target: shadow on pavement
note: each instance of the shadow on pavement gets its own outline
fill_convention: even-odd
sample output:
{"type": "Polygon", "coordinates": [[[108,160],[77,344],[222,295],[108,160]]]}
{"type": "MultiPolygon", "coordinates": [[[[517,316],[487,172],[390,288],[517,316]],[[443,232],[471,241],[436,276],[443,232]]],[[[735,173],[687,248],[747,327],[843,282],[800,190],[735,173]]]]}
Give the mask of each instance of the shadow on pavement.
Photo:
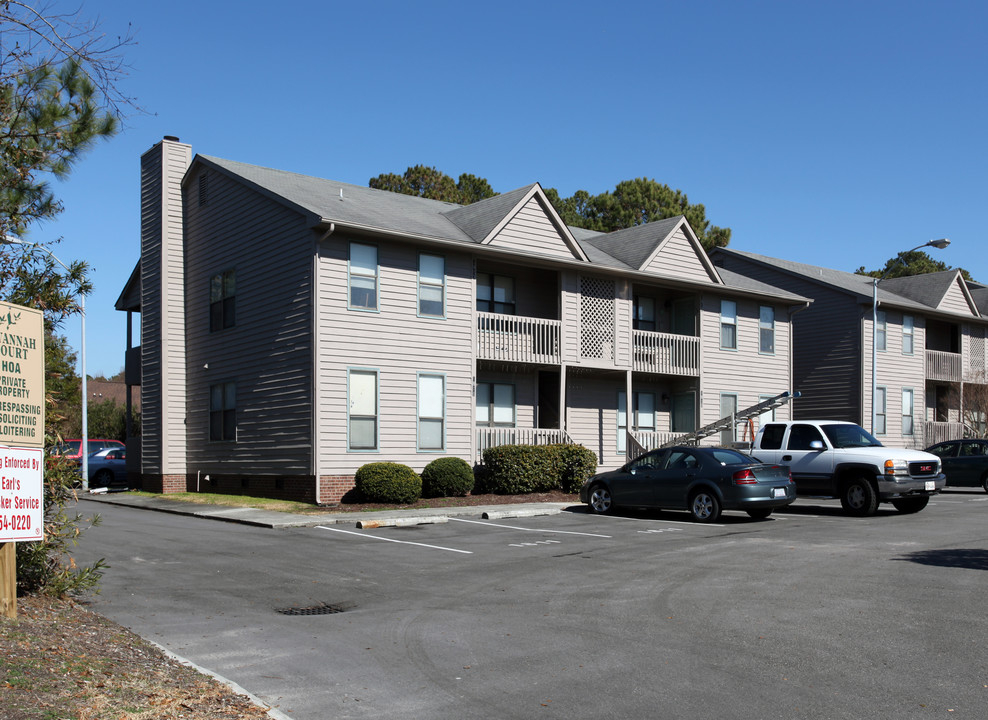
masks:
{"type": "Polygon", "coordinates": [[[979,570],[988,570],[988,550],[978,549],[955,549],[924,550],[913,552],[899,558],[894,558],[895,561],[908,561],[924,565],[979,570]]]}

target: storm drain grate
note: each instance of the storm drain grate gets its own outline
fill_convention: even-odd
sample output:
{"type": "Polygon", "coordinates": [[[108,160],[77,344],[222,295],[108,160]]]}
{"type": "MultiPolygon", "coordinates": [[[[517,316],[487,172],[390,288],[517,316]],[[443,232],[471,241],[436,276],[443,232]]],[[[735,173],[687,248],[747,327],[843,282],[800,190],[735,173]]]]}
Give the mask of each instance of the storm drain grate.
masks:
{"type": "Polygon", "coordinates": [[[276,612],[284,615],[295,616],[305,616],[335,614],[344,612],[348,610],[352,609],[353,605],[348,603],[337,603],[333,604],[319,603],[319,604],[307,607],[299,607],[277,608],[276,612]]]}

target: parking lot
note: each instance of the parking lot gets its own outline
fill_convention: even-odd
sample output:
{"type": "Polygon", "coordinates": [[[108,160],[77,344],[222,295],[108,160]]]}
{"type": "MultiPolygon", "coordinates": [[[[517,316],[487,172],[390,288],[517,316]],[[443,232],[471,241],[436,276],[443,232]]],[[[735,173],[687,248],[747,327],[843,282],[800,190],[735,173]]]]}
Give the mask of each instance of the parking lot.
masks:
{"type": "Polygon", "coordinates": [[[110,565],[94,608],[175,652],[242,685],[292,718],[368,718],[394,714],[434,718],[654,716],[704,718],[902,718],[940,716],[981,718],[988,698],[984,596],[988,566],[987,494],[948,490],[917,515],[902,515],[885,505],[871,518],[847,518],[836,501],[805,499],[761,522],[729,511],[715,524],[696,524],[677,511],[591,516],[578,507],[551,516],[503,518],[461,517],[441,523],[365,530],[344,524],[277,531],[83,502],[83,508],[103,513],[103,525],[88,532],[77,556],[82,562],[105,556],[110,565]]]}

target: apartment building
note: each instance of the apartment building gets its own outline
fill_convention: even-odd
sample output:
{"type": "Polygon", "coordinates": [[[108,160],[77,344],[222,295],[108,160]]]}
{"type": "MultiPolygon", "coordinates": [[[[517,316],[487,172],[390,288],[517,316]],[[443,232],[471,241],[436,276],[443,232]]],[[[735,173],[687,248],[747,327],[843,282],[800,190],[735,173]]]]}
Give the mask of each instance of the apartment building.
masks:
{"type": "MultiPolygon", "coordinates": [[[[158,492],[193,490],[256,494],[333,504],[352,487],[355,470],[369,461],[398,461],[420,470],[436,457],[452,455],[477,463],[488,446],[510,443],[576,442],[594,450],[602,467],[618,467],[633,449],[648,448],[793,387],[792,316],[809,305],[805,297],[711,263],[685,218],[677,217],[603,235],[565,226],[537,183],[471,205],[460,206],[206,156],[170,136],[142,155],[141,259],[117,302],[117,309],[140,316],[140,338],[128,336],[127,382],[140,391],[143,435],[129,444],[134,482],[158,492]]],[[[746,425],[705,440],[712,443],[739,440],[754,428],[746,425]]]]}
{"type": "Polygon", "coordinates": [[[874,278],[866,276],[724,248],[713,251],[712,260],[719,269],[729,269],[813,299],[811,306],[794,322],[794,382],[803,395],[793,403],[794,418],[823,418],[853,421],[871,430],[885,444],[922,449],[941,440],[963,437],[984,422],[984,403],[974,404],[971,397],[984,394],[986,363],[985,337],[988,326],[988,287],[966,281],[958,270],[882,280],[878,287],[877,314],[874,307],[874,278]],[[875,368],[874,416],[872,398],[872,360],[875,368]]]}

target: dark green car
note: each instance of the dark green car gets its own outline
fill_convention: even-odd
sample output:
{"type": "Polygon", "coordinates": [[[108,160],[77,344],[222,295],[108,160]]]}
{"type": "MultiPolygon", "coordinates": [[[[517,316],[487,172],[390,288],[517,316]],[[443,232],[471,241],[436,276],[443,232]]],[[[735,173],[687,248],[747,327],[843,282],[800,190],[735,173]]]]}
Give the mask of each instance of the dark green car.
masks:
{"type": "Polygon", "coordinates": [[[946,485],[957,487],[981,487],[988,493],[988,439],[962,439],[942,442],[929,447],[926,451],[940,457],[942,461],[942,471],[946,477],[946,485]]]}

